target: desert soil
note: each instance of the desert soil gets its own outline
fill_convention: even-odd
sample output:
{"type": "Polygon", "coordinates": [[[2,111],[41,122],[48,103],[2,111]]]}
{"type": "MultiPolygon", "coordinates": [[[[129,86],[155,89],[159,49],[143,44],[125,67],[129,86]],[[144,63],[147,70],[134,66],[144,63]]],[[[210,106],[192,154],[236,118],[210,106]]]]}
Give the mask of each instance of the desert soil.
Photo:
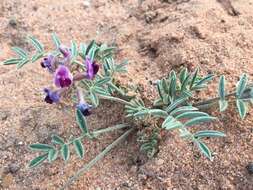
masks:
{"type": "MultiPolygon", "coordinates": [[[[129,73],[118,78],[121,84],[127,86],[138,86],[145,101],[150,103],[156,95],[155,90],[150,82],[167,75],[172,68],[177,70],[183,65],[191,70],[199,65],[202,74],[213,73],[217,75],[224,74],[229,82],[228,86],[231,91],[241,73],[245,72],[253,80],[253,0],[232,0],[233,10],[225,1],[207,0],[94,0],[89,1],[81,0],[35,0],[0,0],[0,61],[12,55],[10,48],[15,45],[27,48],[26,35],[34,35],[44,43],[49,49],[53,47],[50,36],[55,31],[67,46],[72,38],[79,42],[86,42],[92,39],[110,44],[114,44],[118,47],[117,60],[128,59],[130,63],[128,67],[129,73]]],[[[179,138],[177,133],[165,133],[160,142],[159,151],[155,158],[148,160],[139,151],[136,135],[129,137],[126,142],[119,146],[94,167],[71,186],[71,190],[142,190],[146,189],[157,190],[226,190],[248,190],[253,189],[253,176],[249,174],[245,168],[249,162],[253,162],[253,120],[252,113],[248,113],[247,120],[241,121],[232,106],[224,115],[212,110],[212,114],[219,117],[221,121],[205,127],[221,130],[226,133],[227,137],[223,139],[208,140],[208,144],[217,154],[213,162],[208,161],[190,144],[179,138]]],[[[75,125],[73,108],[67,104],[55,105],[49,105],[43,102],[42,89],[51,85],[51,78],[40,66],[39,61],[17,71],[14,66],[0,66],[0,189],[21,190],[53,190],[58,188],[78,169],[97,154],[118,136],[121,132],[108,134],[94,142],[85,142],[86,156],[84,160],[79,160],[74,154],[68,164],[59,159],[52,164],[45,164],[36,169],[27,169],[27,163],[35,156],[27,147],[30,143],[41,142],[48,142],[51,134],[57,133],[67,138],[72,134],[78,134],[78,129],[75,125]]],[[[95,114],[88,118],[90,128],[97,129],[110,126],[124,121],[122,106],[104,102],[102,106],[95,110],[95,114]]],[[[214,83],[204,92],[199,95],[202,99],[208,96],[215,96],[217,84],[214,83]]]]}

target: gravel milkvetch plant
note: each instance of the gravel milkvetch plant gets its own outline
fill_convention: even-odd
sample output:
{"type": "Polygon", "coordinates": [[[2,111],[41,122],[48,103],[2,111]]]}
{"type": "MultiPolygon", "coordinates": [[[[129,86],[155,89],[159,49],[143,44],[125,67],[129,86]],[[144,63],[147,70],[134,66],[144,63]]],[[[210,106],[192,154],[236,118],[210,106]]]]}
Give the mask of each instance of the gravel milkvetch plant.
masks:
{"type": "Polygon", "coordinates": [[[172,70],[167,77],[161,79],[156,82],[156,87],[158,96],[151,107],[147,107],[141,98],[127,96],[124,89],[117,85],[114,77],[115,73],[121,73],[126,72],[127,60],[117,65],[113,57],[115,48],[103,44],[99,44],[93,41],[87,44],[82,43],[79,45],[74,41],[72,41],[70,47],[64,46],[56,34],[52,34],[52,38],[55,45],[55,50],[48,52],[46,51],[43,44],[37,39],[33,37],[28,37],[28,40],[35,49],[32,53],[18,47],[11,48],[17,56],[16,57],[5,60],[2,65],[15,65],[20,68],[27,64],[41,60],[41,67],[47,70],[52,77],[53,88],[44,87],[43,91],[45,95],[44,99],[46,103],[53,104],[59,103],[67,94],[71,94],[72,101],[75,106],[76,123],[80,130],[80,135],[66,139],[56,134],[52,135],[50,144],[35,143],[30,145],[30,149],[41,154],[30,161],[29,167],[33,168],[40,165],[45,162],[53,163],[56,159],[61,158],[66,162],[71,159],[70,156],[71,146],[73,146],[76,155],[82,159],[85,155],[86,149],[83,143],[85,139],[92,140],[105,133],[125,129],[125,132],[109,145],[93,159],[85,165],[71,177],[61,189],[65,189],[82,174],[104,157],[108,152],[121,142],[134,131],[138,131],[142,130],[140,122],[145,121],[149,118],[152,118],[156,126],[149,137],[146,135],[142,136],[137,140],[142,144],[140,149],[147,153],[148,157],[153,157],[157,151],[159,140],[159,134],[161,130],[169,131],[177,130],[181,138],[187,141],[193,142],[196,146],[209,160],[213,160],[214,155],[205,142],[206,137],[225,137],[225,134],[219,131],[211,130],[204,130],[203,127],[206,123],[215,121],[217,118],[210,115],[205,110],[211,106],[215,106],[223,113],[231,103],[235,103],[238,111],[241,118],[244,119],[247,113],[248,105],[253,102],[253,96],[252,85],[248,83],[248,78],[246,74],[243,74],[238,82],[234,91],[228,93],[226,89],[226,83],[225,76],[220,77],[217,97],[206,100],[196,102],[194,98],[197,92],[205,89],[215,76],[214,75],[200,76],[198,67],[194,72],[189,72],[185,67],[178,73],[172,70]],[[91,131],[86,120],[88,116],[92,117],[92,110],[99,106],[102,99],[117,102],[125,105],[125,112],[129,122],[98,130],[91,131]]]}

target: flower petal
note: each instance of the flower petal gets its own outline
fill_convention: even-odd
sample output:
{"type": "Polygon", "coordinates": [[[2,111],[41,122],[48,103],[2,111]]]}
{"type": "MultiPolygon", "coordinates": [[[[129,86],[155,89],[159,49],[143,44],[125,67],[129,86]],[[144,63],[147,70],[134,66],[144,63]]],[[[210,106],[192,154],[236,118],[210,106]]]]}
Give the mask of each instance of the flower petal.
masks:
{"type": "Polygon", "coordinates": [[[54,82],[57,87],[62,87],[60,88],[68,87],[72,84],[73,78],[73,76],[69,70],[68,67],[67,67],[63,65],[59,65],[55,73],[54,78],[54,82]]]}

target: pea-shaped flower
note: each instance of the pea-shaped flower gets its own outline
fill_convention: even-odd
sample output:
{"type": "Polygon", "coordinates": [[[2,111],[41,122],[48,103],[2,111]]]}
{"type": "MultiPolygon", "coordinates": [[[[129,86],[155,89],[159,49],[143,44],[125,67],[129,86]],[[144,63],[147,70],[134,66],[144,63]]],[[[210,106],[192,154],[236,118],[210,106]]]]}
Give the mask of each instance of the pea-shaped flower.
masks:
{"type": "Polygon", "coordinates": [[[76,107],[77,109],[81,111],[81,113],[85,116],[89,116],[91,114],[91,110],[93,106],[88,104],[88,103],[85,102],[84,97],[83,91],[82,89],[78,87],[77,95],[79,102],[76,107]]]}
{"type": "Polygon", "coordinates": [[[54,82],[56,86],[61,88],[68,87],[72,84],[73,80],[73,76],[68,68],[69,67],[67,67],[63,65],[59,65],[55,72],[54,77],[54,82]]]}
{"type": "Polygon", "coordinates": [[[46,95],[44,100],[46,100],[44,101],[50,104],[57,103],[58,103],[60,99],[60,91],[51,91],[50,89],[46,88],[45,87],[44,91],[46,95]]]}
{"type": "Polygon", "coordinates": [[[81,111],[84,116],[89,116],[91,113],[92,105],[90,105],[86,103],[80,102],[76,107],[77,109],[81,111]]]}
{"type": "Polygon", "coordinates": [[[55,64],[55,56],[51,54],[48,55],[48,56],[44,58],[41,62],[41,66],[44,68],[46,68],[50,71],[48,72],[54,72],[55,64]]]}
{"type": "Polygon", "coordinates": [[[86,67],[87,71],[86,69],[86,73],[85,77],[90,80],[94,79],[95,75],[98,73],[99,69],[99,65],[94,61],[93,61],[88,57],[86,57],[85,63],[86,67]]]}

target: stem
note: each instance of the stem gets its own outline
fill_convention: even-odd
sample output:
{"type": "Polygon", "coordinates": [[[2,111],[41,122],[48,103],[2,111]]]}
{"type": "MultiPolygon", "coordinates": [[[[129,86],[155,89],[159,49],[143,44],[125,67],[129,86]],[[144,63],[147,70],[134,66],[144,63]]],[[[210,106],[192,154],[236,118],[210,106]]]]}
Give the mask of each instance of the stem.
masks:
{"type": "MultiPolygon", "coordinates": [[[[219,99],[220,101],[220,97],[214,97],[216,98],[207,99],[209,100],[204,100],[204,101],[193,104],[194,107],[197,107],[208,106],[208,105],[216,103],[219,99]]],[[[236,92],[232,92],[234,93],[230,93],[225,96],[226,98],[231,97],[236,95],[236,92]]]]}
{"type": "MultiPolygon", "coordinates": [[[[93,137],[97,137],[102,134],[105,133],[110,132],[112,131],[121,129],[129,127],[129,125],[127,124],[120,124],[118,125],[117,125],[110,127],[102,129],[101,129],[91,132],[91,136],[93,137]]],[[[85,133],[86,134],[82,134],[79,138],[78,136],[78,139],[81,140],[86,137],[90,137],[90,135],[85,133]]],[[[72,140],[67,143],[68,145],[73,143],[76,138],[72,140]]]]}
{"type": "MultiPolygon", "coordinates": [[[[213,98],[200,102],[193,104],[193,106],[198,107],[209,107],[211,103],[212,104],[216,103],[219,99],[220,101],[220,97],[217,97],[213,98]]],[[[253,85],[253,83],[251,83],[247,85],[243,93],[246,93],[247,95],[247,91],[250,91],[252,89],[253,85]]],[[[225,96],[226,98],[234,96],[236,96],[236,91],[235,91],[231,93],[230,93],[225,96]]]]}
{"type": "Polygon", "coordinates": [[[127,124],[121,124],[117,125],[103,129],[98,130],[91,133],[96,137],[99,136],[101,134],[109,132],[116,130],[117,130],[129,127],[129,125],[127,124]]]}
{"type": "Polygon", "coordinates": [[[80,169],[70,178],[68,180],[60,189],[61,190],[63,190],[67,188],[83,174],[87,171],[93,166],[100,160],[110,151],[123,140],[127,138],[129,135],[134,129],[135,128],[132,128],[128,130],[111,144],[108,146],[93,159],[88,163],[86,164],[80,169]]]}
{"type": "Polygon", "coordinates": [[[125,104],[126,105],[127,105],[131,106],[132,104],[120,98],[111,96],[106,96],[100,95],[100,98],[114,101],[125,104]]]}

